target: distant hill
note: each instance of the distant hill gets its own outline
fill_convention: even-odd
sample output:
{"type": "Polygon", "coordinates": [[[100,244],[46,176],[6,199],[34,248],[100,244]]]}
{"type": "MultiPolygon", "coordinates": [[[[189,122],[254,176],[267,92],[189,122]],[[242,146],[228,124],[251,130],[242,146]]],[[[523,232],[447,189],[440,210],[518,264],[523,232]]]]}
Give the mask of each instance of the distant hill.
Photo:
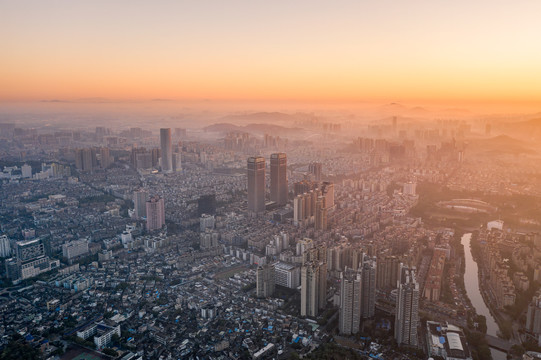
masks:
{"type": "Polygon", "coordinates": [[[258,135],[269,134],[275,136],[299,136],[306,133],[305,129],[298,127],[288,127],[287,124],[293,125],[297,121],[305,118],[306,114],[297,114],[293,115],[277,112],[261,112],[257,113],[230,115],[226,116],[219,119],[220,122],[205,127],[203,131],[210,132],[217,132],[221,133],[234,132],[244,132],[258,135]],[[277,125],[278,122],[285,125],[277,125]],[[247,124],[245,125],[234,125],[236,124],[247,124]]]}

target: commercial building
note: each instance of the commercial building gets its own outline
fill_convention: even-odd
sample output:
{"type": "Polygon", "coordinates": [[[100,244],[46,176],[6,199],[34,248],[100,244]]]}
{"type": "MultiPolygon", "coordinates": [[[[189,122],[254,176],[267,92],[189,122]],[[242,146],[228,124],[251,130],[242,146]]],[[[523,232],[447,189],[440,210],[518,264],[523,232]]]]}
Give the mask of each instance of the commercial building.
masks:
{"type": "Polygon", "coordinates": [[[456,326],[446,323],[427,321],[426,328],[426,332],[427,336],[426,340],[428,357],[432,357],[439,356],[446,360],[471,360],[472,356],[464,333],[462,329],[456,326]]]}
{"type": "Polygon", "coordinates": [[[247,174],[248,182],[247,186],[248,198],[248,212],[251,214],[259,214],[265,211],[265,159],[262,157],[250,157],[247,161],[247,174]]]}
{"type": "Polygon", "coordinates": [[[172,172],[173,168],[172,150],[171,129],[169,128],[160,128],[160,137],[161,159],[161,168],[163,172],[172,172]]]}
{"type": "Polygon", "coordinates": [[[300,284],[300,268],[292,264],[287,263],[283,262],[278,262],[274,264],[275,268],[275,284],[278,285],[289,288],[294,289],[298,288],[300,284]]]}
{"type": "Polygon", "coordinates": [[[63,255],[66,259],[71,260],[77,257],[85,255],[89,252],[89,246],[87,240],[75,240],[62,245],[62,251],[63,255]]]}
{"type": "Polygon", "coordinates": [[[270,182],[271,180],[270,189],[270,199],[278,205],[285,205],[288,200],[287,168],[287,157],[285,153],[275,153],[271,154],[270,163],[270,182]]]}

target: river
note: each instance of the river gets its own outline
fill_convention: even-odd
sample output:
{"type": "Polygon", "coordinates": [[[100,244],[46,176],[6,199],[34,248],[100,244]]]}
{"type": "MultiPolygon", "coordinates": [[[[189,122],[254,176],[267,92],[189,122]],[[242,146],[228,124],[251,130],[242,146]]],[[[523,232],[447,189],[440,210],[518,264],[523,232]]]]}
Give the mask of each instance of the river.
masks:
{"type": "MultiPolygon", "coordinates": [[[[467,233],[462,236],[461,243],[464,247],[465,253],[465,270],[464,281],[467,294],[478,315],[482,315],[486,317],[487,330],[487,334],[498,337],[497,335],[499,328],[494,318],[491,314],[481,294],[479,280],[479,272],[477,264],[473,258],[470,245],[472,233],[467,233]]],[[[506,354],[498,350],[491,348],[492,356],[494,360],[506,360],[506,354]]]]}

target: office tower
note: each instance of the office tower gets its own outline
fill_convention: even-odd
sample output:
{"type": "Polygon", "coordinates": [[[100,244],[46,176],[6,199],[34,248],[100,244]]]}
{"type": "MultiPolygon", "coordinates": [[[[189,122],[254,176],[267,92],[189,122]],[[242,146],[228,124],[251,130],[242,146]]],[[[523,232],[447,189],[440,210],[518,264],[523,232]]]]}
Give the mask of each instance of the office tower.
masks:
{"type": "Polygon", "coordinates": [[[400,259],[396,256],[387,255],[383,255],[378,257],[377,268],[377,272],[376,287],[381,290],[390,289],[396,289],[397,281],[399,278],[401,266],[400,259]]]}
{"type": "Polygon", "coordinates": [[[160,163],[161,153],[162,153],[160,149],[159,148],[155,148],[150,150],[151,155],[152,167],[158,168],[156,167],[158,167],[160,163]]]}
{"type": "Polygon", "coordinates": [[[171,128],[160,128],[160,135],[161,157],[161,168],[163,172],[172,172],[173,168],[172,151],[171,128]]]}
{"type": "Polygon", "coordinates": [[[321,196],[317,199],[316,205],[315,222],[315,229],[318,230],[326,230],[327,228],[327,209],[325,205],[326,201],[325,197],[321,196]]]}
{"type": "Polygon", "coordinates": [[[164,224],[165,226],[165,215],[164,200],[158,196],[154,196],[149,199],[146,203],[147,226],[147,230],[150,231],[157,230],[161,229],[164,224]]]}
{"type": "Polygon", "coordinates": [[[304,212],[304,196],[302,195],[298,195],[294,198],[293,202],[294,212],[293,216],[294,224],[297,225],[303,224],[304,222],[305,217],[304,212]]]}
{"type": "Polygon", "coordinates": [[[107,168],[112,162],[112,160],[110,154],[109,148],[103,147],[105,148],[100,148],[100,167],[103,169],[107,168]]]}
{"type": "Polygon", "coordinates": [[[362,280],[361,303],[361,318],[373,318],[375,311],[376,289],[376,262],[370,259],[366,259],[363,263],[362,268],[362,280]]]}
{"type": "Polygon", "coordinates": [[[274,292],[275,288],[275,269],[274,265],[265,264],[257,268],[256,277],[256,283],[257,281],[256,290],[256,294],[258,298],[264,298],[272,296],[274,292]]]}
{"type": "Polygon", "coordinates": [[[248,195],[248,212],[252,214],[256,214],[264,212],[265,208],[265,159],[262,157],[251,157],[247,159],[248,195]]]}
{"type": "Polygon", "coordinates": [[[326,209],[330,209],[334,207],[334,184],[331,182],[323,182],[320,187],[321,193],[321,195],[325,197],[325,203],[326,209]]]}
{"type": "Polygon", "coordinates": [[[310,181],[305,180],[298,182],[294,183],[294,192],[295,196],[299,195],[300,194],[309,193],[310,191],[315,189],[316,185],[316,183],[310,181]]]}
{"type": "Polygon", "coordinates": [[[198,200],[198,216],[201,216],[203,214],[215,215],[216,213],[216,195],[214,194],[208,194],[204,195],[201,195],[198,200]]]}
{"type": "Polygon", "coordinates": [[[12,280],[24,280],[28,278],[34,277],[40,274],[48,271],[59,266],[59,261],[57,260],[52,261],[46,256],[43,241],[40,239],[36,239],[32,240],[22,241],[16,243],[15,250],[15,259],[6,259],[6,270],[12,280]]]}
{"type": "Polygon", "coordinates": [[[357,333],[360,327],[361,309],[361,273],[348,269],[345,271],[340,273],[340,301],[339,326],[340,334],[349,335],[357,333]]]}
{"type": "Polygon", "coordinates": [[[181,153],[177,152],[172,154],[172,168],[173,172],[180,172],[182,169],[182,163],[181,159],[182,159],[181,153]]]}
{"type": "Polygon", "coordinates": [[[309,166],[309,173],[313,175],[313,179],[316,181],[321,181],[322,169],[322,164],[317,162],[313,163],[310,163],[309,166]]]}
{"type": "Polygon", "coordinates": [[[417,346],[418,342],[417,336],[418,318],[419,294],[419,285],[416,281],[414,271],[407,268],[402,268],[400,278],[398,282],[398,293],[396,303],[395,328],[395,338],[398,344],[404,344],[413,346],[417,346]]]}
{"type": "Polygon", "coordinates": [[[11,254],[11,247],[9,239],[6,235],[2,235],[1,237],[0,235],[0,257],[5,258],[5,257],[9,257],[11,254]]]}
{"type": "Polygon", "coordinates": [[[148,192],[142,189],[134,192],[133,197],[135,216],[138,219],[146,217],[146,203],[148,200],[148,192]]]}
{"type": "Polygon", "coordinates": [[[287,158],[285,153],[275,153],[271,154],[270,165],[271,176],[270,193],[271,201],[273,201],[279,205],[285,205],[288,199],[288,195],[287,172],[286,174],[287,166],[287,158]]]}
{"type": "Polygon", "coordinates": [[[305,316],[316,317],[319,312],[319,298],[318,294],[319,286],[319,265],[315,262],[311,262],[301,267],[301,316],[305,316]]]}

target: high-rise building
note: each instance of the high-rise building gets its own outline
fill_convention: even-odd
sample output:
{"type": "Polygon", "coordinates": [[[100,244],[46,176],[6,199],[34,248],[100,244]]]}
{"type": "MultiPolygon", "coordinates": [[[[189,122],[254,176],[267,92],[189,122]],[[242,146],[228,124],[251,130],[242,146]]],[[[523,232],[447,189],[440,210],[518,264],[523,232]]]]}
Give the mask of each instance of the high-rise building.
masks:
{"type": "Polygon", "coordinates": [[[322,196],[319,196],[316,203],[315,218],[315,229],[318,230],[326,230],[327,228],[327,215],[326,198],[322,196]]]}
{"type": "Polygon", "coordinates": [[[309,164],[309,173],[313,175],[313,179],[316,181],[321,181],[322,171],[322,164],[317,162],[315,162],[309,164]]]}
{"type": "Polygon", "coordinates": [[[248,211],[252,214],[256,214],[264,212],[265,208],[265,159],[262,157],[250,157],[247,161],[247,171],[248,185],[247,189],[248,195],[248,211]]]}
{"type": "Polygon", "coordinates": [[[287,168],[287,157],[285,153],[275,153],[271,154],[270,163],[271,180],[270,189],[270,196],[272,201],[279,205],[285,205],[288,199],[287,168]]]}
{"type": "Polygon", "coordinates": [[[373,259],[368,259],[363,262],[362,267],[362,280],[361,303],[361,318],[372,318],[375,313],[376,287],[376,263],[373,259]]]}
{"type": "Polygon", "coordinates": [[[541,333],[541,296],[538,294],[532,298],[532,300],[528,306],[526,321],[526,330],[537,335],[538,338],[541,333]]]}
{"type": "Polygon", "coordinates": [[[0,235],[0,257],[4,257],[2,258],[9,257],[11,254],[11,247],[9,239],[6,235],[2,235],[1,237],[0,235]]]}
{"type": "Polygon", "coordinates": [[[96,153],[95,149],[89,148],[82,149],[77,149],[75,154],[76,168],[82,171],[92,171],[97,165],[96,153]]]}
{"type": "Polygon", "coordinates": [[[310,239],[305,239],[306,243],[311,245],[303,254],[303,265],[301,269],[301,316],[318,316],[319,310],[324,309],[326,305],[327,285],[327,248],[323,245],[313,247],[310,239]]]}
{"type": "Polygon", "coordinates": [[[301,316],[307,316],[316,317],[319,312],[319,298],[318,294],[319,282],[319,265],[315,262],[310,262],[301,267],[301,316]]]}
{"type": "Polygon", "coordinates": [[[158,230],[162,228],[163,225],[165,225],[165,213],[164,200],[158,196],[151,197],[146,203],[147,227],[148,231],[158,230]]]}
{"type": "Polygon", "coordinates": [[[275,288],[275,269],[274,265],[265,264],[258,267],[256,274],[256,295],[260,298],[264,298],[272,296],[274,292],[275,288]]]}
{"type": "Polygon", "coordinates": [[[340,301],[339,326],[340,334],[349,335],[357,333],[360,327],[361,311],[361,273],[348,269],[345,271],[340,273],[340,301]]]}
{"type": "Polygon", "coordinates": [[[59,261],[57,260],[52,261],[46,256],[43,241],[39,239],[30,240],[17,242],[15,248],[15,259],[6,259],[6,270],[11,279],[15,281],[20,279],[22,280],[36,276],[59,266],[59,261]]]}
{"type": "Polygon", "coordinates": [[[141,190],[135,191],[133,195],[134,209],[135,213],[135,217],[138,219],[146,217],[146,203],[148,200],[148,193],[146,190],[142,189],[141,190]]]}
{"type": "Polygon", "coordinates": [[[100,151],[100,167],[103,169],[107,168],[112,162],[112,160],[110,154],[109,148],[105,147],[103,147],[99,149],[100,151]]]}
{"type": "Polygon", "coordinates": [[[377,272],[376,287],[381,290],[390,289],[396,289],[397,281],[399,278],[401,265],[400,260],[397,256],[384,255],[382,256],[378,256],[377,268],[377,272]]]}
{"type": "Polygon", "coordinates": [[[326,209],[330,209],[334,207],[334,184],[331,182],[323,182],[320,187],[321,193],[321,195],[325,197],[325,205],[326,209]]]}
{"type": "Polygon", "coordinates": [[[395,338],[398,344],[404,344],[414,346],[418,346],[417,326],[418,328],[419,285],[416,281],[414,271],[407,268],[402,268],[400,278],[398,282],[398,293],[396,303],[395,328],[395,338]]]}
{"type": "Polygon", "coordinates": [[[181,153],[177,152],[172,154],[172,164],[173,168],[171,169],[175,172],[178,172],[182,171],[182,157],[181,153]]]}
{"type": "Polygon", "coordinates": [[[172,151],[171,128],[160,128],[160,135],[161,157],[161,168],[163,172],[172,172],[173,168],[172,151]]]}

